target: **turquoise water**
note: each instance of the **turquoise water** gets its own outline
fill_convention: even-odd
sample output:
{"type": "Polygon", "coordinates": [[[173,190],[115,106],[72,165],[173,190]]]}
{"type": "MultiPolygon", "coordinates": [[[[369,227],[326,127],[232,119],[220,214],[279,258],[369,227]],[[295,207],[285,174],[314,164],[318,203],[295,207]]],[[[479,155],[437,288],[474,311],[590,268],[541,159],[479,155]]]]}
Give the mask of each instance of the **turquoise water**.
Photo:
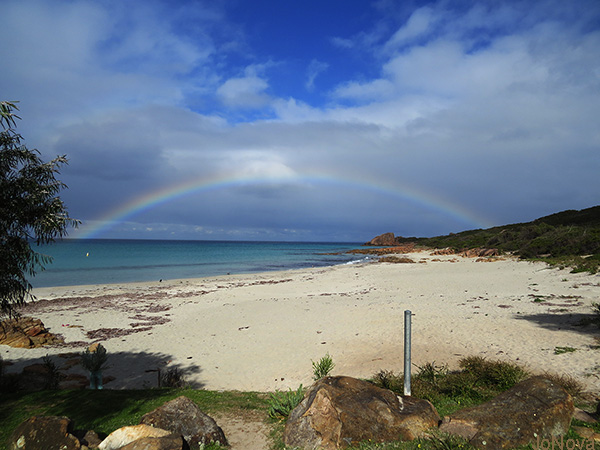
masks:
{"type": "Polygon", "coordinates": [[[223,241],[186,241],[75,239],[66,239],[47,246],[33,248],[38,252],[52,256],[54,261],[31,280],[34,287],[114,283],[205,277],[219,275],[248,273],[336,265],[360,260],[362,256],[342,253],[360,247],[359,243],[319,243],[223,241]],[[340,253],[333,255],[324,253],[340,253]]]}

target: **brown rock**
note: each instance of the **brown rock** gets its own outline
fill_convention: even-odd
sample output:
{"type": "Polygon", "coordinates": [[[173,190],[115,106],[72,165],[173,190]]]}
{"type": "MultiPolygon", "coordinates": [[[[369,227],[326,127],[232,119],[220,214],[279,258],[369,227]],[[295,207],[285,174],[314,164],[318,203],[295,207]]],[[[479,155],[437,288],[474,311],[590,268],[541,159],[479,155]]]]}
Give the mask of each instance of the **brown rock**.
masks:
{"type": "Polygon", "coordinates": [[[81,432],[82,434],[81,436],[77,435],[81,443],[89,448],[97,448],[102,441],[96,432],[92,430],[81,432]]]}
{"type": "Polygon", "coordinates": [[[137,440],[120,448],[119,450],[188,450],[190,447],[180,434],[171,434],[163,437],[146,437],[137,440]]]}
{"type": "Polygon", "coordinates": [[[393,246],[398,244],[398,243],[393,233],[389,232],[390,233],[385,233],[374,238],[370,241],[363,245],[378,246],[393,246]]]}
{"type": "Polygon", "coordinates": [[[29,419],[20,424],[11,435],[8,446],[9,450],[33,450],[50,449],[73,450],[79,450],[81,447],[79,440],[71,434],[72,428],[72,423],[70,419],[66,417],[46,416],[47,417],[37,416],[29,419]]]}
{"type": "MultiPolygon", "coordinates": [[[[592,428],[583,427],[579,426],[573,426],[572,428],[577,434],[583,438],[588,439],[588,441],[600,442],[600,433],[596,433],[592,428]]],[[[584,446],[580,446],[581,448],[585,448],[584,446]]]]}
{"type": "Polygon", "coordinates": [[[0,322],[0,344],[20,348],[32,348],[50,344],[63,343],[63,339],[50,333],[44,326],[41,320],[28,317],[21,317],[16,319],[8,319],[0,322]]]}
{"type": "Polygon", "coordinates": [[[87,376],[80,374],[73,373],[69,373],[64,376],[59,383],[58,388],[63,390],[68,389],[85,389],[89,385],[89,381],[87,376]]]}
{"type": "Polygon", "coordinates": [[[464,251],[460,256],[477,258],[480,257],[484,257],[488,258],[494,256],[499,256],[500,253],[498,249],[475,248],[464,251]]]}
{"type": "Polygon", "coordinates": [[[544,377],[533,377],[520,383],[489,401],[479,406],[463,409],[445,418],[440,428],[441,432],[459,435],[466,439],[477,448],[491,450],[509,449],[534,443],[538,439],[551,439],[566,434],[569,428],[574,409],[572,397],[561,387],[544,377]]]}
{"type": "Polygon", "coordinates": [[[343,376],[341,377],[325,377],[312,386],[301,403],[291,414],[284,431],[284,443],[289,446],[307,449],[320,448],[329,450],[348,447],[361,441],[370,440],[376,442],[411,440],[424,435],[427,429],[438,426],[439,416],[431,403],[412,397],[399,397],[391,391],[377,387],[365,381],[343,376]]]}
{"type": "Polygon", "coordinates": [[[579,408],[575,408],[575,411],[573,415],[573,418],[587,423],[597,423],[598,421],[594,414],[590,414],[590,413],[579,408]]]}
{"type": "Polygon", "coordinates": [[[27,391],[38,391],[55,387],[52,373],[49,367],[45,364],[37,363],[24,367],[19,377],[19,389],[27,391]]]}
{"type": "Polygon", "coordinates": [[[195,447],[201,444],[207,444],[214,442],[224,446],[228,445],[227,440],[222,430],[212,418],[201,411],[199,407],[191,400],[185,396],[181,396],[168,402],[151,412],[144,415],[141,420],[142,424],[154,426],[167,430],[173,433],[181,434],[191,447],[195,447]]]}
{"type": "Polygon", "coordinates": [[[452,255],[456,254],[456,251],[453,249],[449,248],[446,248],[442,249],[433,250],[432,255],[452,255]]]}
{"type": "Polygon", "coordinates": [[[141,425],[129,426],[123,427],[114,431],[97,446],[101,450],[116,450],[142,438],[151,437],[163,437],[172,434],[168,431],[147,425],[139,424],[141,425]]]}

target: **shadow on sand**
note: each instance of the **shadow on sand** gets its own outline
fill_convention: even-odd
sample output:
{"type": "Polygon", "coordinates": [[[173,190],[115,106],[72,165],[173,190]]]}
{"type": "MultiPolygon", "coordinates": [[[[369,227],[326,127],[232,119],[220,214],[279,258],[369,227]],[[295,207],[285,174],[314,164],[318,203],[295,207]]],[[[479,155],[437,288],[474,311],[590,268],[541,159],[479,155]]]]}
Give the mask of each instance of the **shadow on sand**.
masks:
{"type": "Polygon", "coordinates": [[[544,328],[552,330],[565,330],[574,331],[588,335],[596,335],[600,336],[600,315],[593,313],[574,313],[566,311],[564,312],[555,312],[528,314],[518,314],[514,316],[517,319],[530,321],[544,328]]]}
{"type": "MultiPolygon", "coordinates": [[[[163,353],[136,352],[117,352],[108,354],[107,368],[102,372],[106,379],[114,377],[114,380],[106,383],[102,390],[92,390],[88,388],[68,389],[50,389],[31,391],[17,389],[21,382],[15,382],[18,371],[10,371],[10,365],[0,379],[0,423],[6,420],[13,421],[18,417],[18,423],[14,423],[15,428],[22,420],[43,411],[43,415],[67,416],[75,420],[77,425],[93,426],[102,429],[112,420],[124,415],[140,416],[164,403],[165,396],[171,396],[171,389],[157,389],[159,369],[163,375],[169,371],[177,370],[187,379],[200,373],[201,369],[198,365],[186,363],[183,365],[174,363],[171,356],[163,353]],[[21,406],[21,399],[26,396],[27,402],[21,406]],[[96,423],[97,417],[102,417],[103,423],[96,423]]],[[[80,354],[73,352],[64,354],[51,356],[50,360],[54,363],[61,374],[66,376],[75,374],[81,378],[85,371],[75,360],[80,354]]],[[[202,383],[186,382],[186,387],[202,390],[202,383]]],[[[40,358],[31,358],[26,365],[40,365],[40,358]]],[[[176,398],[178,390],[172,390],[172,397],[176,398]]]]}

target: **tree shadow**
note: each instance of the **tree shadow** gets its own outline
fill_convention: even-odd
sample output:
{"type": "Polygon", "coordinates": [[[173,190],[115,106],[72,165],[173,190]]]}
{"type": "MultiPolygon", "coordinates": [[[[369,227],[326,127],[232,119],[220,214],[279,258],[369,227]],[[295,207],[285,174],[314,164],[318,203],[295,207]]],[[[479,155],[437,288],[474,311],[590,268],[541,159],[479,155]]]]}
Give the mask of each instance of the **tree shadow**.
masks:
{"type": "Polygon", "coordinates": [[[564,312],[553,312],[529,314],[517,314],[513,317],[520,320],[531,321],[544,328],[552,330],[568,330],[577,332],[588,335],[600,335],[600,318],[598,314],[592,313],[574,313],[566,311],[564,312]]]}
{"type": "MultiPolygon", "coordinates": [[[[49,415],[66,416],[74,420],[76,428],[86,427],[90,429],[104,430],[114,428],[113,422],[121,422],[123,417],[134,417],[137,424],[142,415],[154,409],[170,399],[179,395],[180,390],[167,387],[161,382],[163,388],[159,389],[159,373],[163,375],[169,371],[177,371],[186,381],[186,388],[202,389],[204,384],[193,380],[203,370],[196,364],[187,362],[183,364],[172,362],[172,355],[156,352],[121,352],[109,353],[106,367],[103,371],[104,385],[102,390],[93,390],[81,385],[88,385],[89,374],[75,360],[80,354],[74,352],[49,357],[60,373],[75,380],[79,380],[79,388],[63,389],[50,389],[35,391],[17,390],[15,386],[11,391],[0,392],[0,422],[8,421],[15,426],[33,415],[49,415]]],[[[33,358],[25,363],[31,365],[40,363],[39,358],[33,358]]],[[[4,376],[10,373],[7,369],[4,376]]]]}

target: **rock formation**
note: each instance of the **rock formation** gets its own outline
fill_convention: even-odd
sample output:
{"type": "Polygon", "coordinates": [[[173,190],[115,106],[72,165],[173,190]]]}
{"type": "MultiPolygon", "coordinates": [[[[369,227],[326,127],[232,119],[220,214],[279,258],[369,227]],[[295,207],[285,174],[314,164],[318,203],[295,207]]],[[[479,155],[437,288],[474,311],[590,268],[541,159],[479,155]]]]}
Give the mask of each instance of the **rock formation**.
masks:
{"type": "Polygon", "coordinates": [[[73,423],[68,417],[46,416],[36,416],[30,418],[19,425],[12,434],[9,441],[9,450],[29,450],[50,449],[73,450],[79,450],[81,447],[80,441],[72,434],[73,428],[73,423]]]}
{"type": "Polygon", "coordinates": [[[363,245],[376,246],[392,246],[399,245],[393,233],[389,232],[390,233],[385,233],[381,235],[377,236],[370,241],[363,245]]]}
{"type": "Polygon", "coordinates": [[[444,418],[440,431],[461,436],[480,449],[495,450],[510,449],[536,442],[538,438],[545,439],[562,436],[568,431],[574,410],[573,401],[570,395],[561,387],[544,377],[533,377],[518,384],[489,401],[478,406],[461,410],[444,418]]]}
{"type": "Polygon", "coordinates": [[[284,443],[289,446],[307,449],[320,448],[328,450],[347,447],[352,444],[367,440],[378,442],[402,440],[412,440],[423,435],[429,428],[438,426],[439,417],[433,406],[427,401],[409,397],[399,397],[391,391],[380,388],[368,382],[348,377],[324,377],[312,386],[301,403],[290,415],[284,431],[284,443]]]}
{"type": "Polygon", "coordinates": [[[227,440],[222,430],[212,418],[201,411],[199,407],[191,400],[185,396],[181,396],[168,402],[151,412],[144,415],[141,420],[142,424],[149,425],[167,430],[173,433],[181,434],[192,448],[200,445],[215,442],[223,446],[227,446],[227,440]]]}
{"type": "Polygon", "coordinates": [[[28,317],[21,317],[16,319],[8,319],[0,322],[0,344],[20,348],[33,348],[52,344],[65,343],[62,338],[54,335],[47,330],[41,320],[28,317]]]}

